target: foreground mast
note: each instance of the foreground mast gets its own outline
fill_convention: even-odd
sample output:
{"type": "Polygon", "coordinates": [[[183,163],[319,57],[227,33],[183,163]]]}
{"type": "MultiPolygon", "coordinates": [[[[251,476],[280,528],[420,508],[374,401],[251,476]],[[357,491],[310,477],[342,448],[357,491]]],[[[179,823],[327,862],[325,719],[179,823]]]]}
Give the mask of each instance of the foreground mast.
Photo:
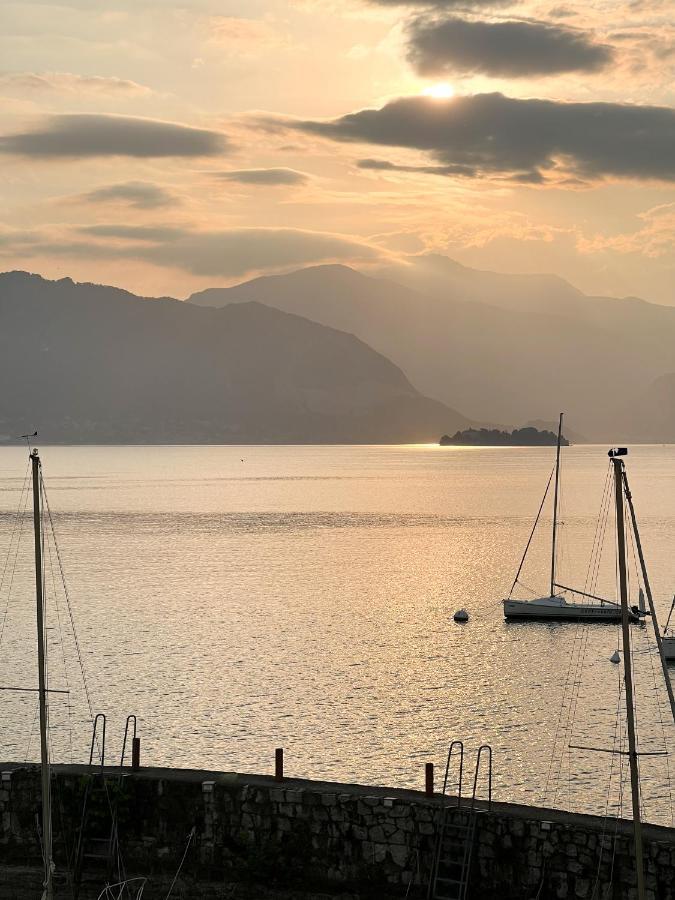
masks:
{"type": "Polygon", "coordinates": [[[630,770],[636,870],[638,900],[645,900],[645,892],[642,835],[640,813],[639,775],[634,709],[632,667],[630,643],[630,617],[628,601],[624,509],[623,477],[624,461],[616,456],[626,454],[625,448],[608,451],[614,468],[617,540],[617,552],[621,608],[622,615],[621,620],[623,644],[623,654],[630,770]]]}
{"type": "Polygon", "coordinates": [[[664,651],[662,637],[655,608],[647,569],[643,551],[631,492],[629,486],[625,466],[622,471],[624,490],[630,513],[632,524],[643,580],[656,641],[658,648],[672,716],[675,724],[675,700],[666,658],[664,651]]]}
{"type": "Polygon", "coordinates": [[[45,655],[44,640],[45,635],[42,554],[41,497],[41,466],[37,448],[30,455],[32,466],[36,591],[39,705],[41,751],[42,799],[42,845],[44,864],[43,900],[53,900],[52,830],[51,809],[51,792],[48,739],[48,720],[45,655]]]}

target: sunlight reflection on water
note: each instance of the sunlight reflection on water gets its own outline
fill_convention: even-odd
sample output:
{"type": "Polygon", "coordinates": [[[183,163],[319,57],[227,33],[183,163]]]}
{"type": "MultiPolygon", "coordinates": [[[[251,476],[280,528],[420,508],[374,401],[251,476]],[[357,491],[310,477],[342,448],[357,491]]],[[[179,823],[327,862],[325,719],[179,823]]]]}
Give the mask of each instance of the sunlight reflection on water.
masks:
{"type": "MultiPolygon", "coordinates": [[[[574,648],[586,644],[572,743],[613,746],[618,670],[608,660],[617,643],[616,627],[506,624],[499,601],[509,588],[553,461],[551,449],[440,448],[412,447],[42,447],[46,483],[56,522],[94,708],[109,713],[109,755],[118,754],[126,713],[138,714],[145,763],[269,772],[275,746],[285,746],[287,771],[293,775],[422,787],[424,761],[443,763],[448,742],[461,736],[471,748],[488,741],[495,747],[495,798],[539,802],[550,769],[548,803],[602,812],[611,757],[577,752],[571,761],[552,753],[561,700],[574,648]],[[452,613],[464,605],[472,617],[464,627],[452,623],[452,613]]],[[[629,471],[657,606],[666,611],[672,591],[675,453],[673,447],[636,447],[628,458],[629,471]]],[[[606,448],[578,446],[565,451],[561,572],[574,583],[583,583],[607,466],[606,448]]],[[[3,681],[34,682],[32,549],[28,519],[17,562],[0,662],[3,681]]],[[[658,749],[673,737],[668,719],[658,723],[664,689],[655,690],[645,629],[635,628],[642,749],[658,749]]],[[[7,694],[2,697],[0,757],[22,759],[37,757],[34,700],[7,694]]],[[[64,669],[55,614],[51,617],[52,686],[63,684],[67,670],[72,693],[73,756],[86,759],[89,742],[72,638],[66,637],[64,669]]],[[[21,447],[0,449],[0,568],[4,566],[26,463],[21,447]]],[[[643,758],[644,798],[648,819],[671,821],[665,759],[643,758]]],[[[535,590],[545,590],[548,567],[547,519],[522,577],[535,590]]],[[[66,702],[52,700],[54,757],[66,759],[71,742],[66,702]]],[[[610,539],[598,588],[614,597],[613,553],[610,539]]],[[[7,597],[6,580],[0,598],[0,615],[7,597]]]]}

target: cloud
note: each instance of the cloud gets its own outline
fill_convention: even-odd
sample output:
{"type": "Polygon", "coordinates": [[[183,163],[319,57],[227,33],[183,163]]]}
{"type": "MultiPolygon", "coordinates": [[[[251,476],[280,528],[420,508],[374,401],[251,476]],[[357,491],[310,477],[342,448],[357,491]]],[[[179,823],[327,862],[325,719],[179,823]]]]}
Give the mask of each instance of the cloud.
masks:
{"type": "Polygon", "coordinates": [[[216,232],[194,232],[168,244],[144,250],[143,258],[159,265],[177,267],[195,275],[233,277],[244,275],[254,271],[282,269],[288,267],[335,260],[372,259],[379,255],[378,249],[364,242],[338,235],[287,228],[243,228],[216,232]]]}
{"type": "Polygon", "coordinates": [[[102,187],[80,195],[75,199],[79,202],[96,204],[101,203],[121,203],[126,204],[136,209],[153,209],[176,205],[181,201],[164,188],[150,182],[130,181],[102,187]]]}
{"type": "Polygon", "coordinates": [[[27,72],[17,72],[0,75],[0,89],[4,91],[17,91],[23,93],[29,92],[54,91],[66,93],[83,93],[123,95],[148,95],[152,93],[151,89],[134,81],[113,77],[82,75],[64,72],[45,72],[41,73],[27,72]]]}
{"type": "Polygon", "coordinates": [[[417,73],[424,76],[437,76],[457,73],[509,77],[524,77],[534,75],[550,75],[572,71],[595,72],[609,64],[613,57],[612,48],[607,45],[593,42],[585,33],[573,29],[536,22],[514,21],[493,22],[471,21],[459,18],[437,19],[417,18],[408,27],[408,59],[417,73]]]}
{"type": "Polygon", "coordinates": [[[220,179],[227,181],[251,185],[294,185],[303,184],[310,180],[310,176],[302,172],[288,168],[266,168],[261,169],[235,170],[218,173],[220,179]]]}
{"type": "Polygon", "coordinates": [[[162,267],[179,269],[197,276],[234,278],[257,272],[278,271],[310,264],[338,261],[367,261],[381,258],[383,251],[371,243],[342,235],[291,228],[240,228],[217,231],[191,231],[187,229],[158,226],[99,225],[82,227],[76,231],[94,240],[73,240],[71,233],[55,232],[33,233],[0,230],[0,255],[32,257],[52,256],[92,260],[140,260],[162,267]]]}
{"type": "Polygon", "coordinates": [[[146,242],[160,242],[176,240],[186,234],[185,229],[169,226],[145,226],[123,225],[106,225],[82,226],[77,230],[81,233],[96,237],[110,237],[126,240],[146,242]]]}
{"type": "Polygon", "coordinates": [[[452,176],[459,175],[469,177],[473,177],[476,173],[475,168],[459,165],[425,166],[396,164],[389,161],[370,158],[366,158],[357,161],[357,167],[363,169],[381,171],[394,171],[408,173],[415,173],[445,176],[452,176]]]}
{"type": "Polygon", "coordinates": [[[602,102],[570,103],[536,99],[516,99],[493,93],[459,97],[443,101],[418,96],[395,99],[379,109],[362,110],[331,121],[284,121],[284,126],[337,141],[416,149],[427,152],[442,165],[454,165],[472,168],[486,175],[493,174],[537,179],[542,172],[561,180],[573,175],[587,180],[607,177],[675,181],[675,110],[668,107],[642,106],[602,102]]]}
{"type": "Polygon", "coordinates": [[[219,132],[195,128],[175,123],[144,118],[98,114],[69,114],[50,117],[42,128],[32,131],[0,137],[0,153],[39,158],[77,158],[118,156],[141,157],[187,157],[219,155],[228,149],[227,139],[219,132]]]}

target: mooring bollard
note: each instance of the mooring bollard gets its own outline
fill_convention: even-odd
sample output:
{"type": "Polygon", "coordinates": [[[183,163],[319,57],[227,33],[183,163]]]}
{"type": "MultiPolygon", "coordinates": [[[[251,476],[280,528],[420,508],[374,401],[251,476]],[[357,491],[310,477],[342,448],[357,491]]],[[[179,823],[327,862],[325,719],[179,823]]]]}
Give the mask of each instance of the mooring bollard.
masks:
{"type": "Polygon", "coordinates": [[[140,737],[133,737],[132,742],[132,771],[138,771],[140,768],[140,737]]]}
{"type": "Polygon", "coordinates": [[[433,796],[434,792],[434,763],[425,763],[425,792],[427,796],[433,796]]]}
{"type": "Polygon", "coordinates": [[[284,769],[283,748],[276,748],[275,753],[275,780],[282,781],[284,777],[284,769]]]}

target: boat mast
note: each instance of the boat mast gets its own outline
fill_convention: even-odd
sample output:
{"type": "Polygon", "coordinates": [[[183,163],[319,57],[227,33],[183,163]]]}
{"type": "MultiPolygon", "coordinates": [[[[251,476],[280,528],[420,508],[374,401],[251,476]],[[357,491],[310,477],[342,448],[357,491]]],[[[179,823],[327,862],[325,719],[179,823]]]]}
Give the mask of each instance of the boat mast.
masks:
{"type": "Polygon", "coordinates": [[[642,548],[636,516],[631,493],[628,483],[627,474],[624,467],[622,471],[623,479],[623,486],[631,517],[632,526],[638,553],[643,580],[646,593],[657,645],[659,652],[664,678],[669,699],[672,717],[675,723],[675,699],[666,660],[663,649],[662,638],[654,605],[647,569],[642,548]]]}
{"type": "Polygon", "coordinates": [[[630,768],[637,888],[637,900],[645,900],[645,892],[640,804],[638,758],[636,744],[630,636],[627,578],[624,511],[623,474],[623,461],[614,455],[614,451],[609,452],[614,468],[617,540],[617,550],[622,618],[623,655],[630,768]]]}
{"type": "Polygon", "coordinates": [[[42,822],[42,836],[44,865],[43,900],[53,900],[51,793],[48,742],[48,721],[44,635],[44,607],[42,561],[41,495],[40,476],[40,459],[36,448],[30,455],[32,467],[33,501],[37,622],[38,674],[39,709],[41,750],[42,822]]]}
{"type": "Polygon", "coordinates": [[[560,457],[562,431],[563,413],[560,413],[559,418],[556,459],[555,476],[554,501],[553,512],[552,545],[550,592],[551,597],[555,596],[556,562],[556,547],[557,525],[559,487],[560,457]]]}

